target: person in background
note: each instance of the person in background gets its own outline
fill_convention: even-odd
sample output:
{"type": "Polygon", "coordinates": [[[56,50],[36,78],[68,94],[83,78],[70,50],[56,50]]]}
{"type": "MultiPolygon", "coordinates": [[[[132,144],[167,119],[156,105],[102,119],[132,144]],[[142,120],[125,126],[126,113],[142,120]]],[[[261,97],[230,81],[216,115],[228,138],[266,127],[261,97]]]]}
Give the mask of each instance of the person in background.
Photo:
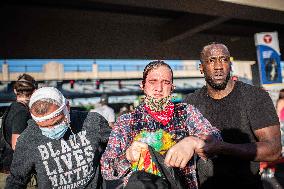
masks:
{"type": "Polygon", "coordinates": [[[158,152],[165,155],[165,162],[168,166],[180,168],[178,170],[182,184],[188,188],[194,189],[198,188],[195,170],[195,160],[193,156],[196,150],[201,148],[205,142],[198,137],[208,135],[221,140],[219,131],[208,122],[197,109],[190,105],[182,104],[175,104],[171,102],[171,94],[174,89],[173,80],[173,73],[171,67],[163,61],[153,61],[146,66],[143,73],[143,79],[140,88],[144,91],[145,97],[143,102],[131,112],[123,115],[119,117],[111,133],[107,147],[101,159],[102,171],[103,177],[107,180],[113,180],[123,178],[125,186],[134,170],[143,170],[159,175],[159,173],[153,170],[157,170],[150,157],[148,151],[148,144],[158,152]],[[143,165],[137,165],[137,161],[142,159],[145,160],[143,165]]]}
{"type": "Polygon", "coordinates": [[[276,108],[280,123],[281,138],[282,150],[282,158],[278,160],[271,162],[261,162],[260,165],[260,170],[263,178],[267,177],[269,178],[274,177],[275,173],[278,171],[277,168],[277,164],[282,163],[284,163],[283,155],[284,153],[284,114],[284,89],[281,89],[279,92],[279,96],[276,102],[276,108]]]}
{"type": "MultiPolygon", "coordinates": [[[[16,101],[11,103],[7,110],[7,115],[3,121],[3,136],[7,143],[5,149],[1,158],[1,179],[5,183],[6,178],[10,173],[10,168],[13,157],[13,151],[15,148],[18,138],[23,131],[27,128],[27,122],[31,117],[28,106],[29,101],[32,94],[37,88],[37,84],[34,78],[27,74],[21,74],[18,78],[13,87],[14,92],[16,97],[16,101]]],[[[5,185],[2,183],[1,181],[1,185],[5,185]]]]}
{"type": "Polygon", "coordinates": [[[125,104],[120,108],[119,114],[118,112],[118,117],[122,115],[130,112],[129,107],[129,105],[125,104]]]}
{"type": "MultiPolygon", "coordinates": [[[[27,126],[27,122],[31,117],[28,106],[29,101],[31,96],[35,89],[37,89],[37,84],[34,78],[31,76],[27,74],[23,74],[18,77],[18,78],[13,87],[15,95],[16,95],[16,101],[11,104],[8,108],[7,118],[3,121],[4,128],[5,138],[9,145],[14,151],[16,144],[17,140],[21,133],[25,130],[27,126]]],[[[4,171],[9,172],[9,168],[12,160],[12,155],[11,153],[11,158],[7,165],[5,167],[8,169],[4,171]]]]}
{"type": "Polygon", "coordinates": [[[115,115],[114,110],[110,107],[108,105],[108,96],[106,95],[102,95],[100,99],[100,106],[99,106],[92,110],[89,111],[94,112],[96,112],[102,115],[108,122],[110,127],[113,127],[115,120],[115,115]]]}
{"type": "MultiPolygon", "coordinates": [[[[281,132],[284,132],[284,89],[281,89],[279,92],[279,96],[276,103],[276,108],[280,123],[281,132]]],[[[284,144],[282,139],[282,141],[282,147],[284,144]]]]}
{"type": "Polygon", "coordinates": [[[276,108],[280,123],[281,136],[282,152],[282,157],[284,157],[284,89],[281,89],[279,92],[279,96],[276,102],[276,108]]]}
{"type": "Polygon", "coordinates": [[[230,75],[231,69],[230,53],[228,49],[224,44],[218,43],[213,43],[203,47],[200,57],[201,62],[200,67],[200,71],[204,76],[207,85],[184,98],[184,102],[194,105],[209,121],[212,125],[220,129],[224,141],[217,141],[204,136],[205,144],[202,149],[202,153],[207,155],[207,157],[214,157],[207,161],[199,160],[197,167],[201,188],[234,188],[238,189],[243,188],[262,188],[262,184],[259,172],[259,161],[273,161],[279,159],[281,152],[279,121],[273,103],[268,93],[260,88],[237,81],[232,80],[230,75]]]}
{"type": "Polygon", "coordinates": [[[27,125],[27,121],[31,118],[29,110],[28,105],[30,98],[33,93],[37,88],[37,84],[34,78],[31,76],[27,74],[23,74],[18,77],[18,78],[14,85],[14,92],[16,96],[16,101],[11,104],[9,112],[5,121],[6,128],[7,138],[11,145],[13,150],[15,150],[16,143],[18,138],[22,132],[26,129],[27,125]]]}
{"type": "Polygon", "coordinates": [[[70,107],[68,102],[59,90],[52,87],[42,87],[34,92],[30,99],[29,106],[32,118],[28,122],[28,127],[20,136],[17,143],[10,171],[12,173],[8,176],[5,189],[22,189],[26,188],[32,169],[36,170],[38,189],[57,188],[86,188],[91,189],[95,188],[100,189],[103,181],[100,175],[100,166],[99,162],[103,149],[101,143],[106,143],[109,137],[110,129],[107,122],[102,116],[97,113],[93,113],[84,111],[70,111],[70,107]]]}

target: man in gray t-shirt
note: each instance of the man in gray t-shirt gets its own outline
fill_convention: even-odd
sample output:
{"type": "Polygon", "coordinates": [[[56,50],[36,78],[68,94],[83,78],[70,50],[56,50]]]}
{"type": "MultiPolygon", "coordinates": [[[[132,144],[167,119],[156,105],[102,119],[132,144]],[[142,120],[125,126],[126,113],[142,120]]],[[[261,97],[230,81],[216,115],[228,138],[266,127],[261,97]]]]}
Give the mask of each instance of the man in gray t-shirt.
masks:
{"type": "Polygon", "coordinates": [[[31,111],[32,119],[28,121],[28,127],[21,135],[17,143],[11,168],[11,173],[7,180],[6,189],[25,188],[30,177],[30,173],[35,169],[38,182],[38,188],[102,188],[102,179],[100,172],[99,161],[105,145],[109,137],[110,129],[106,120],[100,115],[96,113],[81,112],[75,111],[70,112],[68,103],[62,94],[56,89],[52,87],[43,87],[34,92],[30,100],[29,106],[31,111]]]}

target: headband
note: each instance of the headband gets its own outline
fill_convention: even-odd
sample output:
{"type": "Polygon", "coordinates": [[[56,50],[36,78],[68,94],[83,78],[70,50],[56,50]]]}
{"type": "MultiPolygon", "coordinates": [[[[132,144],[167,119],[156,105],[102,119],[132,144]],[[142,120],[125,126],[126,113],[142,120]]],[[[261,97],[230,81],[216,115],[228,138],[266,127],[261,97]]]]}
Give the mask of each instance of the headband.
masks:
{"type": "Polygon", "coordinates": [[[29,104],[29,108],[31,108],[34,103],[38,101],[40,101],[44,99],[50,99],[54,100],[60,104],[61,106],[55,111],[48,115],[41,117],[34,116],[31,112],[31,114],[32,118],[37,122],[42,122],[50,119],[59,115],[63,110],[65,114],[67,109],[66,105],[67,101],[60,91],[53,87],[42,87],[34,92],[31,97],[30,100],[29,104]]]}
{"type": "Polygon", "coordinates": [[[27,80],[23,78],[20,79],[16,81],[19,82],[24,82],[30,84],[35,88],[37,88],[37,86],[36,82],[32,82],[27,80]]]}

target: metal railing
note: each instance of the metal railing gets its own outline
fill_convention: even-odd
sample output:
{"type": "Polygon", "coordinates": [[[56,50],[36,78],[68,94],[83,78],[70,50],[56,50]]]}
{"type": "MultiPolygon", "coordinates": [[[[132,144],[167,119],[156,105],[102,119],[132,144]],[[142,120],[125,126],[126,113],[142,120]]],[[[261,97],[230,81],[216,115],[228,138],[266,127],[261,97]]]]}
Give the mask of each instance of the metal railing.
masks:
{"type": "MultiPolygon", "coordinates": [[[[24,64],[22,65],[9,65],[8,70],[9,68],[9,72],[13,73],[18,72],[26,72],[24,73],[31,72],[43,72],[43,65],[38,65],[24,64]]],[[[81,65],[78,64],[74,65],[64,65],[64,71],[67,72],[81,72],[92,71],[92,65],[81,65]]],[[[2,73],[2,65],[0,65],[1,71],[2,73]]]]}
{"type": "MultiPolygon", "coordinates": [[[[126,72],[129,71],[139,71],[143,72],[145,65],[114,65],[108,64],[110,65],[100,65],[98,66],[98,70],[101,72],[105,72],[122,71],[126,72]]],[[[172,70],[175,71],[181,71],[192,70],[196,70],[199,68],[194,65],[171,65],[172,70]]]]}
{"type": "Polygon", "coordinates": [[[106,65],[98,65],[98,69],[100,72],[104,72],[121,71],[143,71],[143,70],[145,66],[143,65],[125,65],[119,64],[121,65],[115,65],[110,64],[106,65]]]}
{"type": "MultiPolygon", "coordinates": [[[[103,72],[108,72],[121,71],[125,72],[130,71],[139,71],[143,72],[145,65],[141,65],[137,64],[138,65],[131,65],[121,64],[119,65],[107,64],[105,65],[98,65],[98,71],[103,72]]],[[[9,72],[43,72],[43,65],[29,64],[25,64],[21,65],[9,65],[9,72]]],[[[93,67],[93,65],[92,64],[88,65],[74,64],[69,64],[71,65],[66,64],[65,66],[64,64],[64,72],[88,72],[92,71],[93,67]]],[[[174,72],[175,71],[185,71],[196,70],[199,68],[194,65],[181,65],[177,64],[175,65],[170,65],[174,72]]],[[[0,65],[1,71],[2,73],[2,65],[0,65]]]]}
{"type": "Polygon", "coordinates": [[[9,68],[9,72],[26,72],[24,73],[29,72],[42,72],[43,70],[43,69],[42,65],[38,65],[34,64],[36,65],[30,64],[25,64],[21,65],[9,65],[8,70],[9,68]]]}
{"type": "Polygon", "coordinates": [[[64,65],[64,72],[91,72],[93,68],[92,69],[92,64],[88,65],[73,64],[67,65],[68,64],[64,65]]]}

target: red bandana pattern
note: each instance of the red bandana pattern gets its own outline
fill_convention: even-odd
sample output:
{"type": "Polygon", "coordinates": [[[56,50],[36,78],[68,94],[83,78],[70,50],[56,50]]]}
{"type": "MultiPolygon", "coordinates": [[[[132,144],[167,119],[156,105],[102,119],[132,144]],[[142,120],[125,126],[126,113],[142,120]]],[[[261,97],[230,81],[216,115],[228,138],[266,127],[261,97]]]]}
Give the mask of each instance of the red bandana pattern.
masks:
{"type": "Polygon", "coordinates": [[[168,124],[171,119],[172,119],[174,111],[174,105],[171,101],[168,106],[165,109],[165,110],[157,112],[156,111],[152,111],[146,104],[144,105],[147,112],[155,119],[164,125],[164,126],[168,124]]]}

